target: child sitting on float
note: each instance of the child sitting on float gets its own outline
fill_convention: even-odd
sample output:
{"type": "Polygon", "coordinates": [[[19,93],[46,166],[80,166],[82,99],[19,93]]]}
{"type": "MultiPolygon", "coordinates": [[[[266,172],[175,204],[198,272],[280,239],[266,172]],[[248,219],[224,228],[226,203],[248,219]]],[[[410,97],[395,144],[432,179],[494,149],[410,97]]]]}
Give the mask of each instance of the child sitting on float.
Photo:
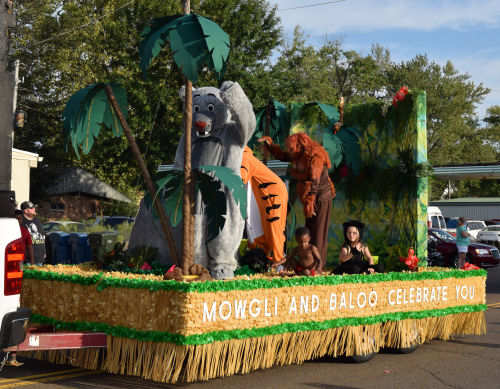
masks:
{"type": "Polygon", "coordinates": [[[365,243],[361,241],[363,232],[364,224],[358,221],[352,220],[354,221],[343,222],[344,234],[345,239],[340,251],[339,260],[339,266],[334,269],[334,274],[359,274],[368,273],[373,274],[376,272],[382,272],[382,265],[375,265],[368,247],[365,243]]]}
{"type": "Polygon", "coordinates": [[[298,245],[284,258],[272,266],[277,267],[285,262],[285,270],[294,270],[297,275],[315,276],[318,272],[321,261],[319,252],[316,246],[310,243],[311,238],[309,229],[306,227],[298,227],[295,232],[295,238],[298,245]]]}

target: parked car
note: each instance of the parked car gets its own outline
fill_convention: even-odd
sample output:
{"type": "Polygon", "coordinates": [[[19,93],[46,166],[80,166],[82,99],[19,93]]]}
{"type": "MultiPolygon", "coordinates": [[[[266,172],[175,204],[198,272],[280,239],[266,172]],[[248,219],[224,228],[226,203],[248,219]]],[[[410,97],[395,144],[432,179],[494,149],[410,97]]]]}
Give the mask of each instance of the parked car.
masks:
{"type": "Polygon", "coordinates": [[[485,244],[492,245],[500,249],[500,225],[489,225],[482,230],[478,232],[476,242],[485,244]]]}
{"type": "Polygon", "coordinates": [[[477,239],[477,234],[478,236],[479,231],[483,230],[486,226],[485,222],[481,220],[467,220],[466,225],[467,231],[471,234],[471,238],[477,239]]]}
{"type": "Polygon", "coordinates": [[[42,224],[43,228],[45,232],[46,233],[54,231],[61,230],[61,227],[71,227],[71,229],[73,229],[77,231],[84,231],[86,226],[83,223],[71,221],[51,221],[42,224]]]}
{"type": "MultiPolygon", "coordinates": [[[[471,234],[470,241],[475,241],[477,237],[479,231],[486,227],[485,221],[474,220],[470,220],[466,222],[466,227],[467,231],[471,234]]],[[[454,236],[456,236],[456,229],[458,225],[458,218],[450,218],[446,223],[446,228],[442,229],[454,236]]]]}
{"type": "Polygon", "coordinates": [[[99,216],[94,223],[94,225],[99,225],[112,228],[115,228],[123,223],[127,223],[131,224],[134,223],[134,218],[126,216],[105,216],[101,218],[99,216]]]}
{"type": "Polygon", "coordinates": [[[486,226],[495,225],[500,225],[500,220],[498,219],[494,219],[490,220],[485,220],[485,222],[486,226]]]}
{"type": "MultiPolygon", "coordinates": [[[[477,243],[472,243],[468,245],[468,250],[465,261],[480,267],[487,267],[498,266],[500,263],[500,253],[497,247],[489,245],[477,243]]],[[[428,238],[437,240],[437,251],[443,254],[446,266],[451,267],[456,267],[458,262],[458,254],[456,242],[456,238],[444,230],[433,228],[428,228],[428,238]]]]}
{"type": "Polygon", "coordinates": [[[456,229],[458,225],[458,218],[454,217],[455,218],[449,218],[446,222],[446,228],[443,228],[443,230],[449,233],[454,236],[456,236],[456,229]]]}
{"type": "Polygon", "coordinates": [[[445,220],[439,208],[440,207],[432,206],[428,206],[427,208],[427,212],[428,216],[427,223],[428,227],[438,228],[442,229],[447,227],[446,226],[445,220]]]}

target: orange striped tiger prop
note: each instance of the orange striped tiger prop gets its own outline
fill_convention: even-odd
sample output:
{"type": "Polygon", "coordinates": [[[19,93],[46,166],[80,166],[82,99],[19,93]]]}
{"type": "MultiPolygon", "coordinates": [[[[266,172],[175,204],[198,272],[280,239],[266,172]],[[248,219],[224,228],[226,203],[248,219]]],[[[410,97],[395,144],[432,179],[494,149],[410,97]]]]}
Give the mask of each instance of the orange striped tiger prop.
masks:
{"type": "Polygon", "coordinates": [[[252,239],[254,241],[249,243],[249,248],[259,247],[268,253],[272,250],[272,259],[277,262],[284,257],[284,246],[286,239],[285,232],[287,211],[288,197],[287,189],[283,181],[265,165],[256,158],[248,146],[244,150],[240,172],[242,179],[245,184],[250,184],[259,210],[262,229],[262,234],[252,239]]]}

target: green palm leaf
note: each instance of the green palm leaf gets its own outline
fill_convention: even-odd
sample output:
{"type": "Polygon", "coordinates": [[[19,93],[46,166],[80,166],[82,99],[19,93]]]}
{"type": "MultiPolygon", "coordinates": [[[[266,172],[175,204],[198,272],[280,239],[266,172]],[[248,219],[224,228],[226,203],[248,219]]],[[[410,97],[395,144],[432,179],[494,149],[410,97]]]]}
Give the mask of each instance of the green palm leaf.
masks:
{"type": "MultiPolygon", "coordinates": [[[[171,171],[161,172],[154,176],[154,181],[156,189],[155,199],[163,190],[164,205],[171,215],[170,221],[173,227],[177,226],[182,219],[183,187],[183,171],[179,170],[169,170],[171,171]]],[[[157,219],[158,215],[154,207],[152,207],[153,202],[148,192],[145,197],[145,205],[150,208],[154,217],[157,219]]]]}
{"type": "Polygon", "coordinates": [[[342,127],[340,131],[336,135],[341,141],[346,165],[351,168],[355,176],[359,174],[361,167],[361,150],[359,141],[360,135],[358,131],[354,128],[348,127],[342,127]]]}
{"type": "Polygon", "coordinates": [[[324,131],[323,134],[323,146],[329,155],[332,166],[332,169],[336,169],[342,161],[344,157],[343,147],[341,139],[337,136],[328,132],[324,131]]]}
{"type": "Polygon", "coordinates": [[[220,182],[210,175],[199,170],[194,171],[196,177],[197,183],[202,196],[202,199],[205,205],[205,210],[207,218],[207,233],[206,244],[215,239],[223,228],[226,220],[225,216],[227,212],[227,204],[224,191],[220,190],[221,186],[220,182]]]}
{"type": "Polygon", "coordinates": [[[233,197],[235,201],[239,206],[240,212],[244,220],[247,216],[246,210],[247,208],[247,193],[241,177],[232,170],[223,166],[219,166],[205,165],[199,167],[199,170],[203,170],[206,172],[212,172],[232,193],[233,197]]]}
{"type": "Polygon", "coordinates": [[[224,72],[230,44],[229,37],[218,24],[202,16],[191,13],[183,16],[178,15],[153,19],[150,23],[141,33],[142,40],[139,44],[140,66],[144,77],[146,77],[148,67],[152,59],[155,58],[165,43],[169,42],[176,64],[182,72],[191,82],[196,83],[198,79],[198,71],[205,64],[214,70],[217,78],[222,79],[224,72]]]}
{"type": "MultiPolygon", "coordinates": [[[[221,182],[231,191],[235,200],[238,204],[243,218],[246,218],[246,191],[241,178],[230,169],[222,166],[202,166],[198,169],[194,171],[196,184],[200,191],[205,205],[207,220],[207,243],[216,238],[225,225],[225,216],[227,212],[227,206],[225,194],[221,189],[221,182]]],[[[182,218],[183,188],[183,171],[179,170],[170,170],[156,174],[154,179],[157,197],[163,190],[163,196],[164,206],[171,216],[170,221],[173,227],[178,225],[182,218]]],[[[154,216],[157,217],[156,211],[152,206],[153,202],[148,194],[145,195],[145,205],[150,208],[154,216]]]]}
{"type": "MultiPolygon", "coordinates": [[[[289,133],[290,126],[288,118],[288,114],[286,106],[275,100],[270,100],[269,104],[271,105],[270,114],[269,135],[273,140],[273,142],[283,146],[285,140],[289,133]]],[[[264,136],[266,123],[266,107],[256,110],[256,127],[253,135],[247,145],[251,148],[255,148],[258,144],[257,140],[263,136],[264,136]]]]}
{"type": "MultiPolygon", "coordinates": [[[[71,96],[66,105],[62,115],[66,152],[70,141],[77,155],[80,145],[86,155],[89,153],[95,140],[98,136],[102,127],[105,127],[112,130],[113,134],[117,137],[121,135],[123,130],[116,113],[110,104],[104,89],[105,83],[96,83],[85,88],[77,92],[71,96]]],[[[127,114],[127,97],[125,89],[119,83],[111,82],[109,84],[113,90],[118,103],[125,117],[127,114]]]]}

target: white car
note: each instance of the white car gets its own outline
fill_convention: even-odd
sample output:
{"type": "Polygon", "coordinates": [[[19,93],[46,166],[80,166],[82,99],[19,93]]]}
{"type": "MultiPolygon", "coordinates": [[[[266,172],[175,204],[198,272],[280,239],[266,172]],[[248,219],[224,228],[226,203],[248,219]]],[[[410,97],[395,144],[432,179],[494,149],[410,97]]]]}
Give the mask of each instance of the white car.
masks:
{"type": "Polygon", "coordinates": [[[478,232],[476,240],[477,242],[495,246],[500,249],[500,225],[490,225],[478,232]]]}
{"type": "MultiPolygon", "coordinates": [[[[473,220],[466,221],[466,225],[467,231],[471,234],[470,239],[472,242],[476,241],[477,236],[479,232],[486,227],[485,221],[473,220]]],[[[444,230],[456,237],[456,229],[458,225],[458,218],[450,218],[446,223],[446,227],[444,230]]]]}
{"type": "Polygon", "coordinates": [[[478,233],[486,227],[486,225],[484,221],[474,220],[468,220],[466,223],[466,227],[472,238],[477,241],[477,237],[478,233]]]}

